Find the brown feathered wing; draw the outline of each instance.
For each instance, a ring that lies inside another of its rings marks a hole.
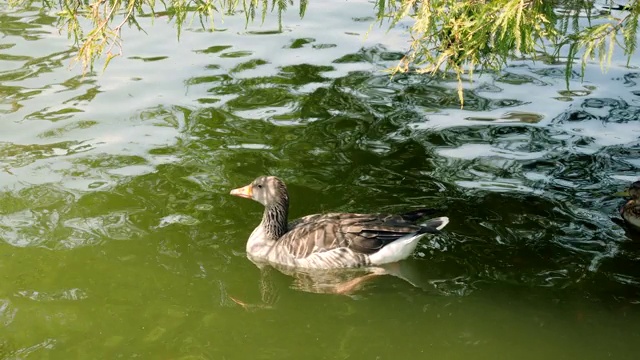
[[[282,236],[278,241],[292,256],[298,259],[305,258],[314,253],[321,252],[343,247],[348,248],[358,253],[370,255],[378,251],[386,245],[406,235],[428,232],[439,232],[436,228],[437,224],[432,224],[416,225],[415,222],[425,215],[433,213],[428,209],[422,209],[399,215],[335,213],[310,215],[296,220],[289,224],[289,231]]]

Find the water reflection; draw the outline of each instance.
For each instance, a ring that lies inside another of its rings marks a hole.
[[[469,278],[462,276],[448,277],[452,274],[443,275],[433,271],[426,273],[418,260],[409,260],[369,269],[350,269],[326,270],[296,269],[280,266],[273,266],[258,262],[254,262],[260,270],[260,286],[261,302],[256,304],[250,304],[238,299],[230,297],[234,302],[246,308],[261,307],[270,308],[277,306],[278,296],[278,287],[274,279],[277,275],[274,270],[287,275],[290,280],[290,287],[296,290],[319,294],[329,294],[352,297],[356,299],[364,295],[372,295],[376,292],[369,290],[380,286],[381,282],[390,278],[396,279],[393,283],[397,286],[403,286],[408,285],[433,295],[450,296],[463,296],[469,294],[473,288]],[[420,251],[417,256],[425,257],[424,252]]]

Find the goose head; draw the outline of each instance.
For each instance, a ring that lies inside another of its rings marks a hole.
[[[628,224],[640,230],[640,181],[636,181],[630,185],[628,189],[624,195],[629,196],[631,199],[624,205],[620,211],[623,218]]]
[[[632,198],[634,200],[640,200],[640,181],[636,181],[630,185],[627,191],[628,192],[628,196]]]
[[[289,201],[287,188],[283,181],[274,176],[260,176],[248,185],[243,187],[231,190],[230,194],[233,195],[254,200],[262,204],[267,208],[274,207],[288,207],[288,203]]]
[[[288,229],[287,221],[288,215],[289,200],[287,188],[283,181],[274,176],[262,176],[257,178],[251,183],[243,187],[231,190],[230,194],[237,196],[254,200],[265,206],[265,209],[262,220],[258,228],[265,233],[268,240],[278,240]]]

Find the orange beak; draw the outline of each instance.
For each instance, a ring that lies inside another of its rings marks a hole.
[[[232,195],[250,199],[252,199],[252,188],[251,184],[246,186],[239,188],[231,190],[230,194]]]

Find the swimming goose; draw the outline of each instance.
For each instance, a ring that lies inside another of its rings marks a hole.
[[[640,231],[640,181],[636,181],[630,185],[628,189],[624,194],[632,198],[622,207],[620,211],[621,215],[627,224],[634,228],[635,230]]]
[[[410,256],[415,249],[420,238],[429,233],[437,233],[450,221],[446,216],[428,220],[422,224],[415,223],[431,211],[422,209],[398,215],[379,214],[331,213],[305,216],[288,224],[289,195],[286,186],[282,180],[273,176],[260,176],[249,185],[230,191],[232,195],[255,200],[265,206],[262,221],[251,234],[246,245],[247,254],[253,260],[296,268],[321,269],[364,267],[379,265],[400,261]]]

